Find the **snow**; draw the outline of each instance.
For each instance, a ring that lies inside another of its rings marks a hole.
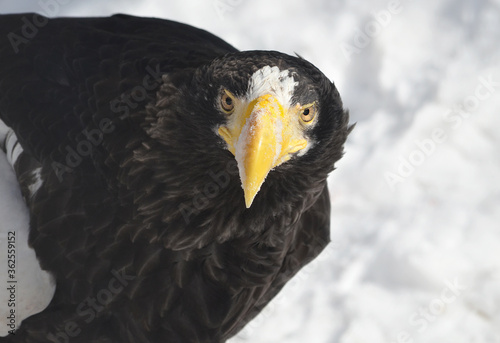
[[[449,0],[437,1],[382,0],[341,2],[323,0],[279,2],[275,0],[222,0],[179,2],[149,0],[139,3],[131,1],[85,2],[49,0],[31,4],[11,0],[0,3],[0,12],[44,11],[40,4],[53,3],[49,15],[107,15],[118,12],[173,19],[201,27],[222,37],[240,49],[266,49],[298,54],[315,64],[335,82],[356,126],[346,145],[346,154],[329,180],[332,202],[332,242],[322,255],[297,275],[270,305],[230,343],[310,342],[319,343],[500,342],[500,181],[499,135],[500,119],[500,40],[500,1]]]

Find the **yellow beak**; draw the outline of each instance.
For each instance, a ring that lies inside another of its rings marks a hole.
[[[290,124],[291,119],[274,95],[266,94],[250,102],[245,111],[238,116],[231,125],[220,127],[218,131],[221,136],[228,144],[229,150],[234,154],[237,161],[245,199],[246,207],[249,208],[265,180],[269,172],[275,167],[286,161],[290,158],[290,154],[299,151],[307,146],[307,141],[302,137],[294,138],[295,131]]]

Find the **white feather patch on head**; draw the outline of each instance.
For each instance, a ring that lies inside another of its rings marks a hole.
[[[291,105],[291,99],[294,93],[295,86],[298,84],[288,70],[281,71],[277,66],[269,67],[271,66],[265,66],[254,73],[251,77],[248,84],[248,89],[245,100],[250,101],[266,94],[271,94],[276,97],[283,107],[287,110]]]

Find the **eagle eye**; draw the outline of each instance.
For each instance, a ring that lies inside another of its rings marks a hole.
[[[301,112],[301,118],[303,122],[308,123],[312,121],[315,118],[317,110],[316,107],[315,103],[311,103],[313,104],[309,104],[302,107]]]
[[[235,100],[233,95],[228,91],[224,89],[220,96],[220,106],[222,110],[225,114],[230,114],[234,111],[235,105]]]

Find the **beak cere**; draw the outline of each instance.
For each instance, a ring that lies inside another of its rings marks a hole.
[[[219,127],[219,133],[228,143],[229,150],[233,153],[238,164],[239,172],[245,199],[246,208],[249,208],[265,180],[269,172],[275,167],[286,161],[290,158],[290,154],[306,147],[308,142],[304,139],[294,139],[290,123],[290,118],[274,95],[266,94],[250,102],[245,112],[235,119],[235,122],[231,129],[225,126]]]

